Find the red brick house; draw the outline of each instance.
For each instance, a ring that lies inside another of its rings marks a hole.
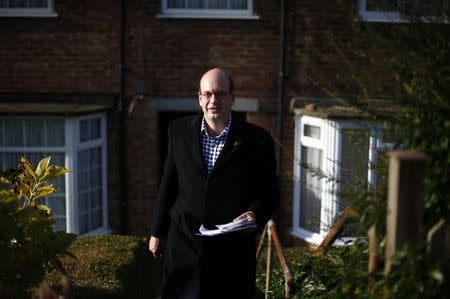
[[[108,1],[96,0],[2,0],[0,7],[0,168],[14,167],[23,154],[35,161],[51,153],[54,162],[74,171],[56,183],[61,191],[45,201],[52,207],[57,221],[56,228],[82,234],[114,232],[147,235],[160,179],[166,144],[166,129],[169,121],[175,117],[199,111],[196,95],[199,77],[210,68],[218,66],[228,70],[235,79],[237,98],[234,109],[244,114],[249,121],[267,128],[278,142],[281,205],[277,221],[286,243],[302,238],[315,243],[320,242],[339,209],[335,204],[340,199],[319,192],[332,186],[304,177],[312,187],[315,183],[320,191],[312,191],[300,183],[299,158],[325,168],[321,163],[330,155],[338,159],[341,147],[348,146],[336,141],[332,146],[325,140],[339,140],[340,133],[320,118],[304,117],[300,100],[290,101],[295,97],[319,99],[326,97],[313,80],[332,82],[338,66],[322,59],[316,49],[327,51],[324,41],[329,33],[344,40],[352,38],[351,21],[357,15],[369,21],[386,21],[383,7],[373,5],[375,1],[355,0],[340,5],[333,2],[302,0],[151,0]],[[304,222],[312,217],[318,217],[323,225]],[[368,135],[368,142],[375,142],[376,135]],[[354,124],[342,124],[350,129]]]

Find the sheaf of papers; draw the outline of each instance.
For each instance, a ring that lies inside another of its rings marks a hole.
[[[255,223],[250,221],[246,218],[244,219],[224,224],[216,225],[217,229],[206,229],[202,224],[199,229],[199,233],[197,233],[197,235],[206,236],[212,236],[233,232],[243,230],[250,230],[256,228],[256,224]]]

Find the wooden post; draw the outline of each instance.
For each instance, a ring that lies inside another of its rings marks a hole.
[[[270,284],[271,278],[271,270],[272,250],[272,239],[271,230],[267,230],[268,241],[267,246],[266,266],[266,278],[265,295],[265,299],[267,299],[269,295]]]
[[[400,249],[407,244],[411,245],[418,244],[422,241],[422,223],[424,204],[424,172],[426,155],[420,152],[411,150],[407,151],[399,150],[388,153],[390,159],[389,170],[388,193],[387,218],[387,227],[385,261],[385,275],[389,274],[393,266],[392,257],[396,251]]]
[[[378,258],[378,242],[376,234],[376,228],[374,224],[369,230],[368,232],[369,250],[369,251],[368,272],[371,273],[375,272],[377,268]]]
[[[352,217],[355,213],[351,206],[349,204],[344,210],[344,211],[339,217],[334,225],[332,226],[324,239],[316,250],[319,251],[323,251],[326,255],[326,253],[328,249],[333,243],[336,239],[337,238],[339,233],[342,229],[344,225],[348,218]]]
[[[260,238],[256,253],[256,261],[258,262],[260,255],[260,254],[262,250],[265,238],[267,231],[268,225],[266,224],[260,237]]]
[[[285,283],[285,298],[289,298],[293,295],[293,291],[294,279],[292,274],[290,271],[285,257],[283,251],[275,226],[275,223],[271,220],[270,220],[267,225],[272,237],[273,241],[276,251],[280,264],[281,267],[283,271]]]

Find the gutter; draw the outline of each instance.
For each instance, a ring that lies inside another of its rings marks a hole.
[[[276,148],[276,159],[278,164],[277,173],[278,178],[279,182],[279,186],[281,186],[281,144],[283,136],[283,131],[282,127],[283,121],[283,103],[285,84],[285,47],[286,49],[285,40],[286,23],[285,18],[285,0],[281,0],[280,28],[279,60],[278,86],[277,105],[277,126],[278,144]]]
[[[120,0],[119,5],[119,87],[118,110],[120,114],[120,122],[119,129],[120,127],[119,145],[119,157],[120,163],[119,167],[120,179],[120,206],[121,228],[121,233],[126,234],[128,230],[128,207],[127,184],[128,179],[127,158],[127,136],[128,138],[127,129],[128,129],[127,122],[128,115],[127,108],[127,100],[125,94],[125,71],[126,73],[125,61],[125,0]]]

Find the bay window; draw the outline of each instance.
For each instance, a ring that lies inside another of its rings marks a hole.
[[[293,234],[313,244],[320,244],[332,226],[345,208],[351,201],[351,197],[343,195],[340,191],[358,188],[367,188],[368,184],[375,184],[376,175],[370,166],[376,162],[377,153],[384,145],[381,141],[381,125],[361,120],[331,119],[301,114],[296,114],[295,159],[294,165]],[[340,239],[344,242],[350,240],[354,237],[350,235]]]
[[[82,234],[108,232],[106,181],[106,117],[103,113],[78,117],[65,118],[61,117],[17,117],[13,116],[0,118],[0,168],[4,170],[10,168],[16,168],[22,155],[36,165],[44,157],[51,156],[50,164],[56,164],[68,168],[71,172],[63,176],[57,177],[52,182],[58,190],[56,193],[39,200],[50,207],[56,221],[53,229]]]

